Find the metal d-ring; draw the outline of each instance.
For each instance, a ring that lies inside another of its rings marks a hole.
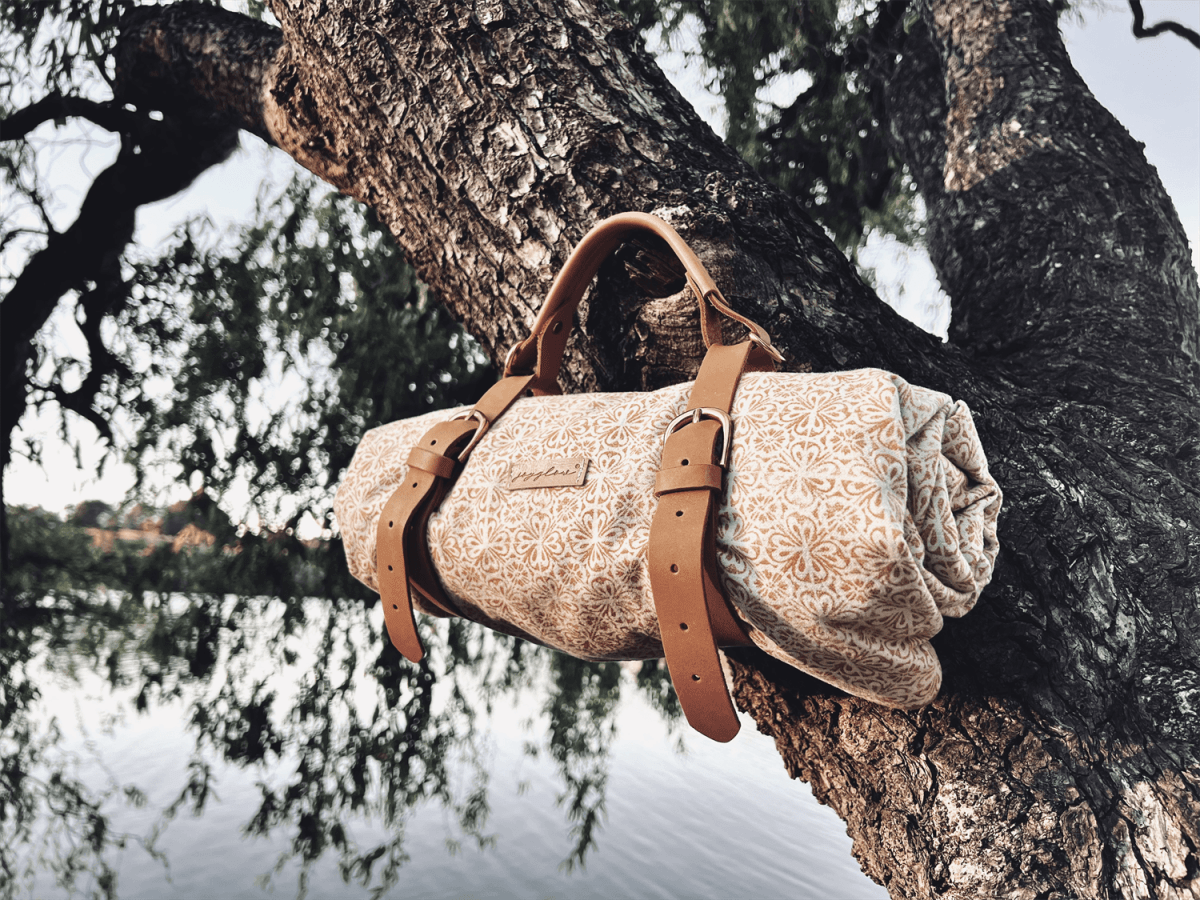
[[[503,375],[507,377],[514,374],[511,368],[513,359],[519,349],[526,341],[522,340],[514,344],[507,353],[504,362],[503,370]]]
[[[776,362],[783,362],[784,358],[780,352],[773,346],[768,336],[759,334],[752,329],[748,336],[749,340],[761,346],[766,353]]]

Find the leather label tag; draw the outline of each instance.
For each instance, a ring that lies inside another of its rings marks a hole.
[[[580,486],[584,484],[589,461],[586,457],[573,457],[569,458],[546,459],[516,462],[511,463],[508,476],[507,489],[514,490],[530,488]]]

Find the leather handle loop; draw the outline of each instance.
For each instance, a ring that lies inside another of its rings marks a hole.
[[[715,313],[719,313],[747,327],[756,340],[776,362],[783,359],[774,348],[766,331],[728,306],[712,278],[700,260],[674,228],[658,217],[643,213],[629,212],[615,215],[597,224],[580,242],[555,280],[528,337],[510,349],[505,365],[505,375],[519,371],[533,371],[535,393],[554,391],[573,316],[584,293],[606,258],[625,240],[640,233],[652,233],[665,240],[685,268],[689,286],[695,294],[700,308],[702,331],[706,347],[723,345],[720,322]]]

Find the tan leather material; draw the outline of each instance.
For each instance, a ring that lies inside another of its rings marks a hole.
[[[710,491],[677,493],[661,500],[652,524],[648,560],[654,602],[660,624],[661,638],[672,681],[689,725],[716,741],[730,741],[738,732],[740,725],[726,686],[705,594],[704,560],[705,536],[710,514]],[[670,527],[664,537],[662,526],[664,520],[670,520]]]
[[[410,451],[407,461],[408,466],[421,469],[435,475],[440,478],[452,478],[457,461],[417,446]]]
[[[395,647],[403,656],[416,663],[423,658],[424,650],[417,632],[408,587],[408,580],[402,548],[403,542],[396,530],[398,524],[402,527],[409,515],[411,502],[419,502],[414,484],[407,480],[388,500],[379,521],[379,534],[377,538],[377,578],[388,636]]]
[[[432,567],[427,560],[414,559],[413,544],[423,537],[424,529],[421,525],[427,520],[439,491],[439,482],[445,481],[432,472],[409,465],[405,480],[394,491],[379,520],[376,546],[380,593],[389,636],[397,650],[414,662],[421,660],[423,650],[415,629],[409,586],[414,577],[422,582],[422,594],[439,610],[452,615],[451,606],[434,579],[429,577]],[[420,450],[434,457],[433,448],[440,447],[443,452],[459,447],[477,428],[477,422],[460,419],[437,423],[422,439]]]
[[[448,598],[441,585],[427,549],[428,522],[433,513],[437,511],[449,488],[448,482],[439,479],[427,501],[421,506],[405,536],[404,555],[410,591],[415,591],[425,602],[423,609],[426,613],[441,618],[462,616],[459,610]]]
[[[481,429],[486,430],[529,386],[533,376],[519,376],[500,380],[489,389],[470,413],[434,425],[409,452],[406,476],[389,499],[379,520],[376,546],[378,581],[389,636],[398,651],[413,662],[418,662],[424,653],[415,625],[410,589],[418,591],[431,615],[458,616],[439,583],[426,546],[428,519],[439,505]]]
[[[710,348],[703,361],[689,399],[689,409],[707,407],[720,409],[727,413],[731,410],[735,394],[742,374],[746,369],[750,356],[757,351],[757,345],[748,341],[740,344]]]
[[[994,572],[1001,500],[966,405],[877,369],[818,374],[772,373],[778,355],[763,330],[729,309],[695,258],[667,224],[634,213],[613,218],[587,237],[560,276],[531,336],[511,351],[504,370],[529,369],[529,374],[502,378],[471,410],[429,414],[377,428],[365,435],[334,501],[351,574],[381,592],[389,634],[400,651],[418,660],[422,652],[412,611],[465,616],[495,629],[595,660],[653,659],[665,654],[687,720],[708,736],[727,741],[738,729],[718,647],[750,644],[859,698],[913,710],[937,696],[942,672],[931,642],[946,618],[970,611]],[[709,349],[696,382],[647,392],[558,396],[557,373],[577,302],[605,255],[625,237],[646,230],[662,235],[684,260]],[[583,483],[510,489],[513,471],[546,471],[546,461],[587,459]],[[749,327],[750,341],[731,347],[721,343],[722,314]]]
[[[663,238],[684,265],[689,286],[695,295],[700,308],[702,333],[707,347],[718,346],[723,343],[719,313],[747,327],[764,348],[779,358],[766,331],[752,321],[730,308],[700,260],[677,232],[661,219],[647,214],[630,212],[613,216],[596,225],[579,244],[555,280],[528,338],[514,346],[506,362],[505,374],[520,371],[533,371],[535,375],[535,393],[552,391],[560,370],[562,356],[574,314],[583,295],[605,259],[624,241],[639,233],[651,233]]]
[[[666,494],[684,490],[706,489],[711,490],[722,490],[724,470],[718,465],[706,464],[691,464],[662,469],[656,477],[654,492],[656,498]]]
[[[377,564],[380,594],[389,638],[400,653],[414,662],[420,661],[424,652],[416,630],[409,590],[414,574],[409,565],[411,553],[407,552],[417,523],[426,516],[438,479],[430,473],[411,469],[406,479],[390,498],[379,521],[377,544]],[[435,609],[447,611],[443,605],[444,597],[432,596],[440,593],[439,588],[426,585],[425,596],[433,602]]]
[[[509,407],[523,393],[532,386],[533,375],[517,375],[503,378],[493,385],[475,405],[474,410],[482,414],[490,423],[494,423]]]
[[[716,552],[714,522],[716,493],[708,478],[701,477],[694,488],[663,492],[651,524],[648,553],[651,587],[661,629],[664,650],[673,684],[690,725],[716,741],[730,741],[741,728],[720,666],[718,624],[727,639],[735,621],[714,577]],[[666,438],[658,481],[682,478],[678,473],[715,471],[716,489],[722,488],[723,469],[715,464],[732,436],[722,433],[730,426],[715,418],[702,418],[686,422]],[[713,346],[707,353],[688,401],[689,410],[703,410],[706,416],[728,416],[741,375],[754,344],[747,342],[734,346]]]

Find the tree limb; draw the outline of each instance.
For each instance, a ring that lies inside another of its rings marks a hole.
[[[1186,236],[1160,180],[1145,181],[1143,149],[1095,98],[1071,65],[1051,6],[1012,0],[919,0],[920,17],[905,36],[901,61],[883,74],[896,149],[912,171],[929,208],[929,250],[942,284],[952,300],[951,340],[1011,379],[1028,380],[1045,397],[1080,399],[1103,393],[1146,405],[1163,392],[1196,394],[1200,378],[1200,296]]]
[[[125,135],[118,160],[92,183],[76,221],[62,234],[55,233],[46,219],[50,238],[46,247],[31,258],[0,307],[0,376],[3,380],[0,428],[3,432],[3,465],[9,461],[11,433],[23,413],[28,383],[26,369],[32,340],[64,293],[97,279],[98,271],[118,256],[132,237],[135,213],[140,205],[169,197],[190,184],[201,171],[225,159],[236,146],[239,128],[272,141],[263,117],[262,84],[281,42],[279,29],[205,3],[183,2],[168,6],[136,8],[125,17],[116,52],[115,98],[107,104],[53,94],[10,116],[4,122],[3,140],[22,138],[43,122],[65,115],[79,115]],[[146,115],[151,110],[161,110],[166,116],[159,122]],[[129,112],[124,105],[133,104],[140,111]]]
[[[213,133],[206,125],[198,128],[170,117],[145,130],[139,143],[126,137],[116,161],[93,181],[74,223],[61,234],[52,234],[45,248],[31,258],[0,305],[0,357],[3,361],[3,392],[0,407],[0,428],[3,432],[3,465],[9,462],[11,434],[24,411],[28,382],[26,367],[31,351],[31,342],[50,315],[62,295],[98,278],[105,267],[113,265],[133,236],[137,207],[171,196],[191,183],[201,172],[228,157],[237,145],[237,131],[230,129]]]
[[[1006,501],[996,579],[970,617],[947,623],[936,644],[945,670],[944,694],[922,711],[906,714],[853,699],[750,652],[734,652],[738,701],[777,742],[782,758],[847,818],[863,866],[898,897],[1145,897],[1123,880],[1140,878],[1162,896],[1195,894],[1200,870],[1200,727],[1188,704],[1200,689],[1195,587],[1200,575],[1200,463],[1194,370],[1200,302],[1178,219],[1143,155],[1109,114],[1089,100],[1062,47],[1052,9],[1040,0],[939,0],[921,6],[888,105],[892,127],[926,194],[941,272],[972,326],[961,330],[967,352],[932,344],[888,314],[809,219],[746,168],[703,126],[602,4],[507,0],[501,4],[415,0],[383,10],[354,0],[332,0],[317,10],[299,0],[274,0],[286,39],[271,100],[298,136],[312,134],[336,163],[335,184],[374,207],[426,279],[494,355],[523,334],[550,279],[590,223],[619,210],[660,211],[682,230],[742,311],[763,322],[797,365],[829,370],[876,364],[969,401]],[[564,373],[567,389],[636,389],[688,377],[700,352],[683,305],[637,295],[614,264],[601,274]]]
[[[1197,893],[1200,868],[1200,726],[1190,705],[1200,693],[1200,628],[1195,589],[1200,580],[1198,413],[1187,359],[1197,348],[1197,291],[1179,262],[1178,223],[1152,171],[1117,123],[1091,102],[1079,104],[1094,130],[1071,118],[1080,88],[1042,0],[941,0],[924,6],[890,90],[891,123],[928,199],[938,267],[971,326],[959,328],[967,353],[942,346],[885,310],[819,229],[781,193],[765,185],[702,124],[640,49],[636,37],[598,3],[527,0],[393,3],[275,1],[287,42],[262,64],[262,119],[281,146],[376,210],[432,285],[495,355],[524,333],[551,279],[588,225],[619,209],[659,210],[684,232],[739,307],[775,333],[794,367],[882,366],[969,400],[1007,502],[996,579],[970,617],[947,624],[937,643],[947,677],[939,700],[918,712],[897,712],[847,697],[750,651],[732,652],[738,701],[776,741],[785,763],[846,817],[865,868],[899,897],[1184,896]],[[701,351],[685,297],[646,299],[630,289],[620,264],[608,266],[585,309],[563,378],[567,388],[643,389],[690,376]],[[1104,255],[1094,243],[1106,204],[1130,226],[1109,232]],[[631,246],[624,259],[655,248]]]
[[[126,110],[112,102],[102,103],[75,96],[66,96],[54,93],[0,120],[0,141],[22,139],[44,122],[71,117],[83,118],[109,131],[118,133],[135,131],[146,120],[144,115]]]
[[[97,430],[104,442],[112,444],[113,434],[108,414],[95,406],[95,399],[106,377],[126,378],[131,374],[125,364],[109,351],[101,336],[101,324],[108,315],[128,301],[129,285],[122,279],[119,257],[111,255],[105,258],[101,271],[97,273],[95,286],[82,295],[77,308],[83,312],[83,320],[79,325],[88,349],[88,371],[76,389],[67,392],[59,382],[41,387],[49,392],[63,409],[70,410],[91,423]]]
[[[282,39],[278,28],[210,4],[187,0],[169,5],[136,8],[123,19],[116,54],[115,94],[124,102],[188,118],[191,122],[214,121],[248,131],[270,143],[273,139],[263,117],[262,91]]]
[[[1200,49],[1200,34],[1193,30],[1174,21],[1165,20],[1148,28],[1144,26],[1144,11],[1140,0],[1129,0],[1134,19],[1132,29],[1134,36],[1139,39],[1154,37],[1166,32],[1170,32],[1182,37],[1194,46]]]

